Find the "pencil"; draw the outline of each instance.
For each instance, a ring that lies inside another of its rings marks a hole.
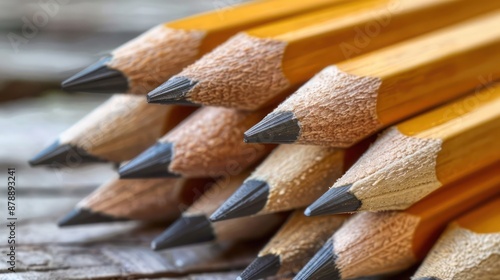
[[[120,178],[144,178],[181,176],[186,177],[212,177],[233,175],[237,174],[264,156],[273,147],[260,144],[246,145],[242,139],[242,133],[247,129],[268,111],[263,111],[250,113],[219,107],[206,107],[200,109],[160,139],[157,143],[119,169]]]
[[[153,249],[157,250],[186,245],[217,240],[221,241],[234,240],[232,241],[255,239],[265,236],[274,231],[280,226],[284,219],[284,216],[280,214],[273,214],[253,217],[249,217],[216,223],[210,223],[208,217],[241,183],[248,173],[243,173],[239,175],[227,178],[223,178],[217,182],[189,208],[182,215],[182,216],[165,231],[153,241],[151,245]]]
[[[483,202],[495,194],[499,194],[500,178],[498,171],[500,166],[498,163],[455,183],[451,184],[428,197],[404,211],[367,212],[359,213],[350,219],[337,231],[331,237],[294,279],[346,279],[397,272],[406,269],[423,259],[440,233],[450,221]]]
[[[154,221],[172,221],[178,217],[181,213],[180,205],[191,205],[194,199],[196,194],[201,192],[204,186],[211,182],[207,179],[193,179],[169,178],[167,179],[151,179],[125,180],[113,179],[99,187],[95,191],[78,203],[74,210],[59,221],[60,227],[88,224],[131,220]]]
[[[342,224],[347,216],[341,215],[333,215],[318,217],[308,217],[304,216],[301,210],[297,210],[291,215],[287,221],[260,252],[258,256],[242,273],[238,279],[241,280],[251,280],[264,279],[273,276],[277,276],[285,278],[292,276],[300,270],[322,245]]]
[[[500,58],[500,30],[494,27],[500,25],[500,12],[496,11],[492,13],[409,40],[326,68],[257,124],[245,133],[245,141],[251,142],[315,144],[324,146],[347,147],[382,128],[402,120],[424,110],[443,103],[472,90],[479,82],[478,77],[491,75],[492,80],[499,78],[500,72],[495,62]]]
[[[500,85],[490,85],[476,93],[470,95],[387,129],[355,164],[322,196],[305,210],[307,215],[315,215],[361,211],[403,210],[443,185],[467,175],[500,159],[500,109]]]
[[[166,133],[192,112],[194,111],[194,107],[176,106],[151,106],[144,102],[143,97],[131,95],[115,95],[61,134],[55,142],[35,156],[29,163],[33,166],[45,165],[59,167],[76,167],[83,163],[90,163],[108,161],[119,163],[131,159],[150,146],[162,135]]]
[[[417,280],[444,279],[469,279],[474,280],[499,278],[500,272],[500,224],[500,198],[498,196],[486,204],[462,216],[449,225],[417,271],[415,275],[412,279]]]
[[[299,14],[337,4],[345,0],[322,0],[300,1],[275,0],[271,1],[255,1],[251,3],[232,6],[166,23],[155,27],[111,52],[111,54],[66,80],[61,84],[66,91],[81,91],[103,93],[123,93],[146,94],[204,54],[223,42],[238,31]]]
[[[350,1],[334,7],[287,19],[239,33],[194,63],[148,94],[148,103],[192,103],[228,107],[246,110],[255,110],[284,98],[284,90],[295,87],[306,81],[326,66],[415,36],[431,30],[449,25],[488,11],[500,5],[486,0],[478,2],[467,1],[427,0],[421,1],[399,0]],[[442,14],[444,10],[454,10],[443,18]]]
[[[327,190],[359,156],[367,147],[369,142],[365,141],[348,150],[325,147],[298,145],[282,145],[275,149],[256,169],[250,177],[246,179],[241,187],[209,218],[213,221],[217,221],[252,215],[257,215],[291,210],[307,206]]]

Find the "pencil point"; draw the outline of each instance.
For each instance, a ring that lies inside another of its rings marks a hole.
[[[334,254],[333,242],[330,238],[324,245],[316,254],[297,275],[294,279],[295,280],[324,279],[335,280],[341,279],[340,273],[335,264],[336,257]]]
[[[257,257],[241,274],[238,279],[245,280],[251,280],[264,279],[276,275],[280,269],[280,257],[276,255],[272,254],[268,254],[261,257]]]
[[[118,218],[81,208],[79,209],[74,209],[68,214],[64,217],[58,222],[58,226],[61,227],[80,225],[88,224],[101,223],[113,222],[122,221],[126,221],[129,219],[122,218]]]
[[[213,222],[235,218],[247,216],[255,214],[262,210],[266,204],[269,193],[269,186],[266,182],[257,180],[248,180],[228,199],[211,215],[210,220]]]
[[[333,188],[330,189],[312,204],[305,210],[305,216],[315,216],[329,214],[335,214],[353,212],[357,210],[361,207],[361,201],[357,199],[354,195],[349,192],[351,186],[350,184],[345,186]]]
[[[149,93],[148,92],[147,99],[148,103],[171,104],[193,104],[192,102],[188,101],[186,96],[189,91],[198,83],[196,82],[184,77],[173,77]]]
[[[168,170],[173,154],[173,143],[160,143],[158,142],[125,165],[118,170],[121,179],[150,178],[178,177],[179,176],[168,171]]]
[[[72,92],[110,93],[125,93],[128,89],[128,81],[124,74],[117,70],[109,68],[106,64],[112,60],[112,56],[106,56],[97,62],[84,69],[71,77],[62,82],[62,88],[67,91]]]
[[[57,167],[58,166],[62,166],[75,165],[81,163],[90,163],[105,162],[107,161],[96,157],[89,154],[84,150],[80,148],[67,144],[62,144],[58,141],[56,141],[48,147],[43,150],[30,160],[29,163],[32,166],[39,166],[44,165]]]
[[[300,134],[300,127],[298,121],[295,117],[293,112],[286,111],[282,112],[274,112],[268,115],[262,120],[244,133],[244,141],[248,143],[292,143],[296,141]]]
[[[210,222],[205,215],[199,215],[195,216],[183,216],[176,221],[166,230],[160,235],[152,241],[151,246],[154,250],[160,250],[180,246],[211,241],[216,239]]]
[[[426,277],[412,278],[412,280],[441,280],[441,278],[439,278],[431,276],[432,277]]]

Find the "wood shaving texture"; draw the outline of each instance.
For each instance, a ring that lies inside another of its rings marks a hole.
[[[113,57],[112,61],[107,65],[111,68],[116,69],[124,73],[128,78],[129,88],[128,92],[133,94],[144,95],[160,85],[171,77],[179,72],[185,67],[194,62],[199,55],[199,48],[205,35],[204,31],[172,29],[163,25],[160,25],[153,28],[142,35],[124,45],[112,52]]]
[[[270,39],[265,39],[253,37],[244,33],[239,33],[185,69],[177,75],[185,77],[198,83],[188,92],[188,99],[200,104],[222,106],[245,110],[255,110],[261,107],[288,88],[290,84],[284,75],[281,66],[286,43]]]
[[[382,125],[378,120],[376,108],[378,90],[381,84],[381,79],[372,77],[360,77],[343,72],[333,65],[326,68],[319,73],[276,108],[275,112],[293,112],[299,123],[301,131],[296,143],[341,147],[349,147],[379,129]]]
[[[377,211],[386,210],[401,210],[407,208],[441,186],[442,185],[436,175],[436,161],[438,153],[441,149],[442,139],[428,139],[406,136],[399,132],[396,127],[392,127],[385,131],[360,159],[349,169],[344,176],[337,181],[333,187],[338,187],[351,184],[350,192],[363,202],[359,210]]]
[[[415,278],[430,276],[437,277],[441,279],[468,280],[488,280],[499,279],[500,275],[500,233],[496,233],[480,234],[461,227],[456,224],[452,224],[449,228],[442,236],[428,255],[423,263],[415,274]]]
[[[332,215],[313,217],[307,217],[303,214],[303,210],[296,210],[282,227],[259,253],[259,256],[273,254],[280,257],[281,261],[280,271],[276,275],[294,273],[298,273],[304,266],[314,255],[319,250],[323,244],[342,224],[347,216],[340,215]]]
[[[88,209],[115,217],[119,217],[142,220],[172,220],[179,216],[182,210],[179,206],[182,201],[181,193],[185,183],[186,179],[136,179],[126,180],[114,179],[103,185],[79,203],[78,207]]]
[[[270,147],[262,144],[245,144],[243,140],[243,133],[262,118],[266,112],[262,111],[250,113],[219,107],[205,107],[196,112],[159,141],[174,143],[174,155],[170,167],[170,171],[186,177],[211,177],[236,175],[258,160],[267,153]]]
[[[344,166],[344,151],[339,149],[315,146],[295,145],[281,145],[261,164],[249,178],[249,179],[264,181],[269,184],[270,191],[267,204],[258,214],[289,210],[307,206],[323,194],[334,182],[338,178],[342,175]]]
[[[334,252],[337,256],[336,265],[339,270],[343,279],[358,278],[356,277],[375,275],[404,270],[417,262],[412,249],[412,239],[421,218],[400,212],[392,211],[391,212],[377,213],[366,212],[358,214],[347,221],[333,236],[333,244]]]

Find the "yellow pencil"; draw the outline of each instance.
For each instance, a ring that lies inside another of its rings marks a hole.
[[[255,110],[283,98],[287,89],[295,87],[306,81],[326,66],[397,42],[439,28],[488,12],[500,6],[499,1],[479,0],[474,1],[468,0],[368,0],[350,2],[329,8],[248,30],[233,37],[147,95],[151,103],[193,103],[229,107],[247,110]],[[454,11],[442,17],[443,11]]]
[[[365,212],[357,214],[348,220],[325,244],[322,248],[297,275],[296,280],[315,279],[346,279],[397,272],[410,267],[424,258],[441,232],[450,221],[496,195],[500,194],[500,177],[498,173],[500,165],[497,163],[460,181],[450,184],[404,211]]]
[[[500,198],[498,196],[486,204],[464,215],[451,223],[426,258],[412,279],[417,280],[448,279],[480,280],[495,279],[500,276]]]
[[[145,94],[159,85],[204,54],[223,42],[238,31],[288,17],[342,3],[347,0],[316,0],[300,1],[278,0],[269,0],[265,1],[255,1],[209,12],[166,23],[155,27],[129,42],[114,50],[111,54],[66,80],[61,84],[66,91],[80,91],[104,93],[122,93]]]
[[[491,85],[480,91],[401,123],[386,130],[357,162],[320,198],[305,210],[308,215],[314,215],[361,211],[403,210],[443,185],[457,180],[500,159],[500,85]]]

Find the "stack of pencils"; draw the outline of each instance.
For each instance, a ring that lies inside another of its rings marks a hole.
[[[120,164],[118,177],[98,188],[59,223],[65,226],[136,219],[146,221],[174,221],[152,244],[153,249],[158,250],[217,240],[249,240],[274,235],[240,276],[242,280],[260,279],[274,276],[298,279],[349,279],[366,276],[394,274],[422,263],[413,279],[500,279],[500,85],[496,82],[500,77],[500,1],[483,0],[311,0],[305,1],[271,0],[252,2],[163,24],[150,30],[62,83],[64,90],[114,94],[111,99],[59,136],[55,143],[33,158],[30,164],[63,167],[106,161]]]

